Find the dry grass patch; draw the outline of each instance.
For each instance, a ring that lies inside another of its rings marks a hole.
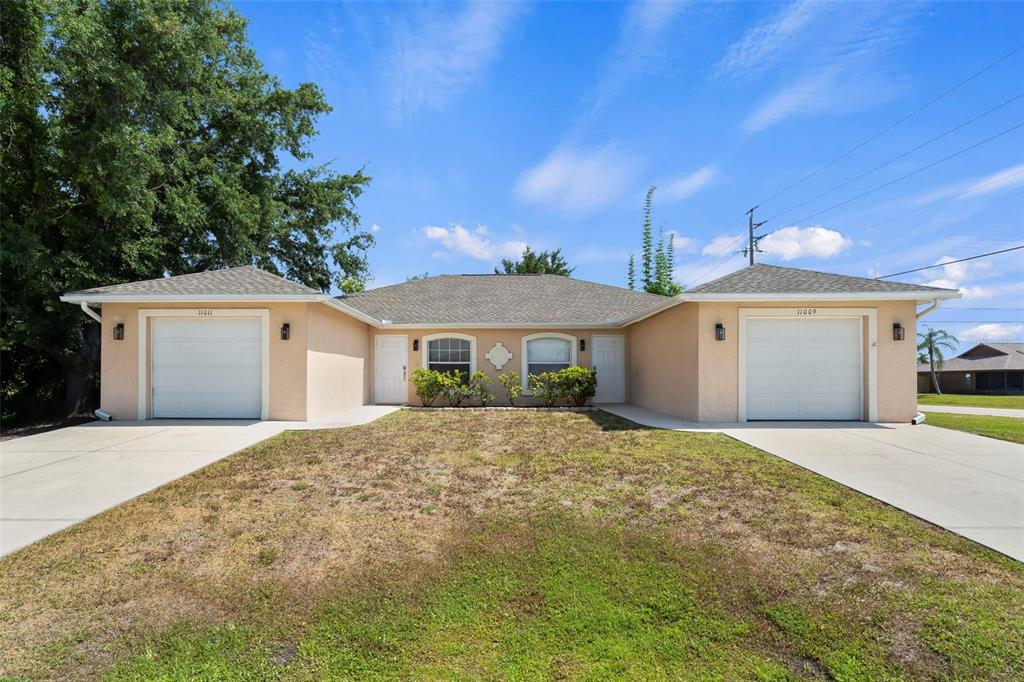
[[[866,674],[913,678],[986,676],[1013,679],[1024,673],[1024,572],[1020,564],[725,436],[646,430],[607,414],[403,412],[361,428],[282,434],[0,561],[0,672],[31,677],[95,678],[114,668],[117,677],[174,679],[222,669],[252,679],[346,677],[365,669],[386,677],[508,677],[558,669],[567,677],[613,674],[659,675],[680,659],[697,622],[721,629],[721,642],[703,642],[708,675],[855,679]],[[609,632],[603,646],[585,647],[571,637],[573,623]],[[574,581],[589,587],[578,594],[589,610],[565,620]],[[493,648],[491,657],[460,649],[452,641],[479,641]],[[675,616],[656,628],[647,622],[650,610],[667,609]],[[472,605],[458,612],[457,628],[442,616],[451,602]],[[616,613],[635,628],[632,638],[615,634]],[[533,646],[511,634],[529,620]],[[664,602],[646,607],[641,603],[646,593],[662,594]],[[634,667],[644,658],[668,667]]]

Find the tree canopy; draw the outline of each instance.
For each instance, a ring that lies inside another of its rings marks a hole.
[[[527,245],[519,260],[503,259],[500,266],[494,268],[494,274],[552,274],[566,276],[570,276],[575,268],[570,267],[562,255],[560,247],[550,251],[535,252]]]
[[[4,143],[0,166],[4,184],[0,212],[2,227],[0,318],[4,419],[52,411],[63,392],[65,413],[86,408],[98,366],[98,328],[75,307],[60,303],[57,296],[69,290],[250,263],[322,290],[359,290],[368,278],[366,251],[374,242],[371,234],[361,231],[354,203],[370,179],[360,171],[346,174],[313,163],[307,143],[317,134],[317,118],[330,111],[322,90],[309,82],[290,90],[265,71],[247,41],[245,18],[213,0],[158,0],[87,2],[68,0],[2,0],[0,53],[0,131]]]

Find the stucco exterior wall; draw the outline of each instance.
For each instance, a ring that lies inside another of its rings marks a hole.
[[[407,401],[411,405],[420,405],[410,374],[414,368],[424,367],[425,338],[432,335],[456,332],[476,337],[476,369],[484,371],[492,377],[492,389],[497,397],[496,404],[500,405],[507,404],[502,386],[497,379],[498,374],[514,371],[523,376],[522,339],[532,334],[550,332],[565,334],[575,337],[576,365],[591,367],[592,335],[620,335],[624,337],[624,361],[626,401],[630,400],[630,330],[602,329],[398,329],[381,329],[371,328],[369,372],[371,376],[369,395],[370,402],[374,401],[374,391],[372,377],[374,367],[373,354],[375,346],[374,337],[378,335],[397,334],[407,336],[408,368],[409,375]],[[512,359],[498,371],[484,355],[499,341],[512,353]],[[540,404],[525,394],[517,401],[517,405]],[[413,351],[413,340],[421,340],[419,351]],[[586,350],[579,350],[579,339],[585,340]]]
[[[697,334],[698,345],[700,421],[734,421],[738,419],[739,381],[739,308],[818,308],[870,308],[877,312],[877,400],[878,422],[908,422],[916,415],[916,304],[911,301],[845,301],[817,302],[812,300],[803,302],[729,303],[698,303],[700,309]],[[905,329],[905,340],[897,342],[892,339],[892,324],[899,321]],[[726,326],[726,341],[714,341],[714,326],[718,321]],[[868,364],[865,359],[864,395],[868,393]],[[865,332],[865,353],[871,342]]]
[[[138,371],[139,335],[138,322],[140,309],[203,309],[243,308],[257,310],[269,310],[270,405],[268,417],[273,420],[306,420],[306,393],[307,303],[236,304],[232,303],[177,304],[173,303],[105,303],[102,310],[101,369],[101,408],[119,420],[133,420],[137,418],[139,381]],[[113,341],[113,326],[118,323],[125,324],[124,341]],[[291,338],[287,341],[281,341],[279,331],[285,321],[291,324]],[[147,331],[147,339],[151,339],[151,334]],[[145,366],[149,367],[148,357]]]
[[[368,403],[372,370],[369,325],[323,305],[310,304],[308,311],[308,351],[306,367],[306,391],[307,419],[312,420],[328,418],[350,408]]]
[[[639,322],[629,328],[631,339],[629,356],[631,368],[630,376],[632,404],[691,421],[698,421],[698,358],[697,331],[698,306],[690,303],[683,303]]]

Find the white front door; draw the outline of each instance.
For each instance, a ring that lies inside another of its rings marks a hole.
[[[596,335],[591,337],[593,368],[596,372],[597,382],[597,390],[594,399],[594,403],[625,403],[625,374],[624,351],[624,337],[620,335]]]
[[[210,318],[171,317],[152,319],[151,363],[152,413],[153,418],[260,418],[262,402],[261,363],[261,320],[257,318]]]
[[[756,420],[860,420],[862,416],[864,374],[862,368],[863,351],[861,318],[783,318],[749,317],[746,324],[746,418]]]
[[[408,393],[407,382],[408,359],[407,354],[407,337],[403,335],[377,335],[375,339],[375,402],[395,404],[406,402]]]

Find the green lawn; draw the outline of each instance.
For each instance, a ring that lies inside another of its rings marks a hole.
[[[285,433],[0,560],[0,673],[27,679],[198,680],[446,679],[1021,679],[1024,674],[1024,565],[723,435],[649,430],[603,413],[403,412],[355,429]]]
[[[1024,419],[1019,418],[933,412],[926,412],[926,424],[946,428],[958,430],[998,439],[1024,444]]]
[[[918,404],[925,405],[941,405],[1020,409],[1024,409],[1024,395],[1016,395],[1012,396],[1002,395],[956,394],[938,394],[918,394]]]

